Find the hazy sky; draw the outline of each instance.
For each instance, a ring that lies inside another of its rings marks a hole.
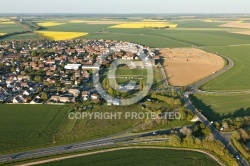
[[[250,13],[250,0],[0,0],[0,13]]]

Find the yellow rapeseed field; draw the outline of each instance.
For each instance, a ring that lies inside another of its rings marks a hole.
[[[2,36],[6,34],[7,33],[0,33],[0,36]]]
[[[15,24],[15,22],[11,21],[0,21],[0,24]]]
[[[108,28],[152,28],[156,27],[161,28],[169,26],[167,27],[171,28],[175,28],[179,25],[178,24],[174,24],[165,22],[133,22],[129,23],[126,23],[115,25]]]
[[[46,27],[48,27],[60,25],[62,25],[66,23],[52,22],[40,22],[36,24],[39,26]]]
[[[74,23],[87,23],[89,21],[81,20],[72,20],[69,22]]]
[[[0,18],[0,21],[10,21],[10,19],[4,18]]]
[[[66,32],[50,31],[38,31],[36,32],[44,36],[45,37],[46,37],[53,40],[66,40],[76,38],[78,37],[87,35],[89,33],[81,32]]]
[[[213,22],[213,20],[208,19],[206,20],[202,20],[205,22]]]
[[[79,23],[94,24],[119,24],[126,23],[121,21],[117,21],[109,20],[111,21],[107,20],[94,21],[88,20],[71,20],[70,23]]]

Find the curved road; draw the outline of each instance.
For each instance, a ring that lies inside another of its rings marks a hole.
[[[94,148],[107,146],[116,144],[117,142],[124,141],[132,140],[139,137],[154,135],[151,133],[147,133],[145,134],[140,134],[132,136],[122,137],[118,138],[110,137],[95,140],[91,141],[78,143],[74,144],[59,146],[48,148],[41,149],[19,153],[0,156],[0,163],[3,162],[13,161],[22,159],[26,159],[45,156],[65,153]],[[231,146],[230,141],[226,140],[215,128],[194,106],[191,102],[188,96],[189,94],[193,94],[197,92],[198,88],[206,83],[211,80],[215,78],[229,70],[234,66],[234,62],[229,58],[222,55],[219,55],[224,58],[228,61],[228,66],[223,69],[204,79],[192,85],[190,88],[191,91],[186,93],[182,94],[182,96],[185,102],[188,109],[192,110],[195,115],[207,126],[211,129],[215,138],[216,139],[222,142],[228,150],[234,157],[236,156],[240,156],[240,160],[237,161],[243,166],[247,166],[249,165],[239,153]],[[158,134],[164,134],[168,133],[172,129],[164,131],[158,132],[156,133]]]
[[[194,84],[190,87],[190,92],[185,93],[183,94],[183,98],[186,104],[186,107],[192,111],[200,120],[203,123],[208,127],[210,128],[212,132],[215,139],[218,140],[224,144],[224,145],[227,149],[234,157],[239,156],[241,160],[237,160],[241,166],[248,166],[250,165],[241,155],[235,148],[231,145],[230,140],[228,140],[222,136],[218,130],[209,122],[207,118],[202,115],[195,107],[190,100],[188,96],[188,95],[196,93],[200,87],[213,79],[221,75],[234,67],[235,64],[234,61],[227,57],[222,55],[217,54],[219,53],[214,53],[222,57],[228,61],[228,65],[226,67],[219,71],[201,80]],[[204,50],[204,51],[208,51],[209,52],[208,50]]]
[[[228,64],[226,67],[219,71],[199,81],[191,86],[191,90],[196,90],[203,85],[215,78],[221,75],[229,70],[234,67],[235,64],[234,61],[227,57],[219,54],[217,53],[213,53],[220,56],[227,60]],[[209,51],[204,49],[204,51],[210,52]]]
[[[157,133],[148,132],[141,134],[137,134],[130,136],[117,137],[120,135],[117,135],[105,138],[84,142],[59,146],[34,150],[23,152],[13,154],[9,154],[0,156],[0,163],[3,162],[12,162],[12,161],[28,159],[39,157],[46,157],[46,156],[72,152],[81,151],[89,149],[97,148],[114,145],[120,142],[129,141],[133,140],[136,138],[152,136],[159,135],[170,134],[171,130],[180,130],[181,128],[180,126],[179,128],[167,129],[168,130],[157,131]]]
[[[238,160],[239,164],[243,166],[248,166],[249,164],[247,162],[233,146],[231,145],[230,140],[225,139],[217,129],[209,122],[207,118],[202,115],[194,106],[191,102],[188,96],[186,95],[184,95],[183,98],[185,100],[186,106],[188,109],[192,110],[192,111],[200,120],[203,123],[208,127],[209,127],[212,132],[213,135],[216,140],[218,140],[224,144],[224,145],[227,149],[234,157],[239,156],[240,158],[240,160]]]

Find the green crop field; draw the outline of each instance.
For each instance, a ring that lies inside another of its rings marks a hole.
[[[137,69],[121,68],[117,68],[116,71],[115,76],[120,78],[116,78],[116,80],[118,84],[127,83],[131,80],[136,81],[138,84],[141,79],[146,79],[147,77],[147,70],[145,69],[135,68]]]
[[[162,48],[169,47],[167,48],[186,47],[190,47],[187,44],[178,42],[174,40],[168,39],[170,38],[163,37],[159,35],[157,36],[153,35],[141,34],[129,34],[107,33],[93,33],[95,34],[90,34],[82,38],[87,39],[99,39],[114,40],[123,41],[127,41],[144,45],[151,47]]]
[[[128,41],[145,45],[152,47],[162,48],[167,47],[167,48],[180,47],[190,47],[191,43],[199,46],[226,46],[240,44],[250,44],[249,38],[247,35],[235,34],[225,31],[224,32],[222,27],[221,31],[219,28],[214,30],[195,30],[189,29],[191,30],[172,29],[166,30],[148,29],[143,29],[110,29],[106,32],[100,33],[94,33],[82,38],[91,39],[108,39],[115,40]]]
[[[244,90],[249,90],[250,88],[250,74],[249,76],[250,70],[250,65],[249,67],[250,61],[250,46],[232,46],[230,47],[209,47],[209,50],[211,50],[218,53],[226,56],[230,58],[235,62],[235,66],[224,74],[220,76],[209,82],[203,86],[203,89],[212,91],[217,90],[231,91]]]
[[[177,22],[178,23],[178,27],[181,28],[215,28],[219,26],[220,24],[221,26],[221,23],[215,22],[205,22],[201,20],[187,21],[184,20]]]
[[[186,21],[188,20],[178,20],[172,21],[180,25],[176,28],[172,29],[165,29],[165,30],[145,28],[135,29],[127,29],[123,28],[119,29],[113,28],[109,28],[109,26],[113,25],[117,22],[122,21],[124,22],[124,20],[110,20],[111,23],[107,24],[99,23],[98,22],[104,21],[99,19],[86,19],[76,18],[73,19],[83,20],[96,21],[96,24],[86,23],[75,23],[69,22],[74,18],[59,19],[51,19],[43,20],[46,24],[46,21],[54,22],[63,23],[62,25],[51,26],[47,27],[42,27],[42,30],[49,31],[76,32],[86,32],[90,34],[80,38],[89,39],[104,39],[119,40],[128,41],[145,45],[152,47],[157,47],[161,48],[166,47],[190,47],[189,43],[201,46],[225,46],[239,44],[250,44],[250,42],[247,35],[244,35],[229,33],[231,31],[240,31],[236,28],[229,28],[220,27],[218,26],[224,23],[214,22],[205,22],[202,20]],[[6,30],[10,30],[15,33],[17,30],[10,28],[2,27],[2,28]],[[127,19],[126,22],[131,22],[138,21],[140,20],[133,20]],[[19,26],[14,24],[15,25],[3,25],[6,26]],[[24,40],[27,38],[19,38]],[[1,25],[0,27],[0,32],[1,34]]]
[[[165,88],[163,83],[162,82],[162,74],[160,68],[154,68],[154,81],[153,88]]]
[[[25,30],[20,26],[14,23],[12,24],[6,24],[0,23],[0,33],[8,33],[17,32],[21,32]]]
[[[54,31],[71,32],[89,32],[87,33],[95,32],[99,32],[97,31],[105,29],[110,26],[112,25],[108,24],[94,24],[78,23],[66,23],[64,24],[55,26],[47,27],[42,27],[42,30],[49,31]]]
[[[196,152],[176,150],[154,149],[145,149],[131,149],[114,151],[96,154],[80,157],[63,160],[44,164],[40,165],[53,166],[57,166],[62,165],[66,166],[75,165],[83,165],[94,166],[98,165],[107,166],[128,166],[126,165],[135,166],[139,165],[148,166],[156,165],[159,166],[171,165],[180,166],[185,165],[194,166],[198,165],[209,166],[217,166],[218,163],[208,156],[204,154]]]
[[[41,27],[43,28],[40,30],[50,31],[75,32],[85,32],[90,33],[86,36],[82,37],[79,38],[88,39],[105,39],[116,40],[127,41],[141,44],[153,47],[189,47],[189,45],[187,44],[178,42],[165,37],[160,37],[162,36],[158,34],[154,35],[154,30],[146,28],[136,29],[122,29],[108,28],[108,27],[114,25],[112,24],[97,24],[77,23],[73,23],[57,20],[53,20],[61,23],[65,23],[65,24],[47,27]]]
[[[118,68],[116,71],[116,75],[117,77],[119,76],[120,78],[116,78],[117,83],[120,84],[127,84],[131,80],[135,81],[138,85],[142,77],[145,82],[148,77],[147,76],[147,69],[142,69],[138,68],[136,69]],[[153,68],[154,75],[154,79],[153,77],[154,84],[152,86],[155,88],[159,88],[163,86],[162,82],[162,78],[160,68]],[[107,76],[108,73],[107,72],[103,75]],[[121,78],[122,76],[124,78]]]
[[[196,94],[192,99],[197,107],[197,108],[201,110],[202,112],[208,119],[213,120],[217,120],[226,118],[231,117],[240,117],[245,116],[250,114],[250,94]]]
[[[8,151],[27,148],[45,145],[46,144],[52,144],[53,136],[54,133],[57,129],[67,114],[69,109],[65,106],[38,105],[1,105],[0,108],[0,152]]]
[[[4,37],[0,37],[0,40],[4,40],[8,41],[13,40],[30,40],[39,39],[39,36],[33,33],[28,33],[26,34],[21,34],[8,36]]]
[[[115,29],[117,28],[109,28],[108,27],[107,32],[115,34],[138,34],[136,35],[141,34],[149,34],[147,35],[153,34],[151,33],[155,31],[154,29],[144,28],[135,29],[119,28]]]
[[[118,75],[121,76],[146,76],[147,74],[147,69],[142,69],[138,68],[134,69],[124,68],[117,68],[116,71],[115,75],[116,73],[117,77]]]
[[[55,138],[57,142],[73,142],[93,139],[106,136],[124,131],[133,127],[141,123],[141,120],[137,119],[132,119],[134,120],[124,118],[124,113],[121,119],[108,119],[102,118],[104,119],[92,118],[92,120],[89,116],[81,119],[76,119],[75,117],[72,121],[72,119],[67,118],[61,126],[57,133],[56,132]],[[142,111],[141,107],[138,105],[139,106],[132,105],[123,107],[115,106],[111,106],[101,105],[103,106],[94,107],[92,111],[87,111],[87,113],[100,112],[98,113],[108,112],[112,113],[119,112],[123,112],[127,110],[135,112]]]
[[[158,36],[165,37],[165,38],[169,37],[182,41],[186,42],[190,44],[194,44],[200,46],[226,46],[240,44],[250,44],[249,36],[245,35],[235,34],[223,31],[203,30],[157,30],[155,36],[158,34]]]

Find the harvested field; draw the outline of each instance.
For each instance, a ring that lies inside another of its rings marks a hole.
[[[175,49],[163,49],[161,50],[162,56],[164,59],[164,64],[166,72],[167,72],[168,78],[169,83],[174,86],[185,86],[191,84],[200,80],[218,71],[224,67],[224,62],[223,58],[211,53],[208,53],[204,51],[198,49],[192,48],[177,48]]]
[[[245,23],[241,21],[234,21],[236,22],[230,22],[225,24],[219,25],[222,27],[239,28],[243,28],[250,29],[250,23]]]

